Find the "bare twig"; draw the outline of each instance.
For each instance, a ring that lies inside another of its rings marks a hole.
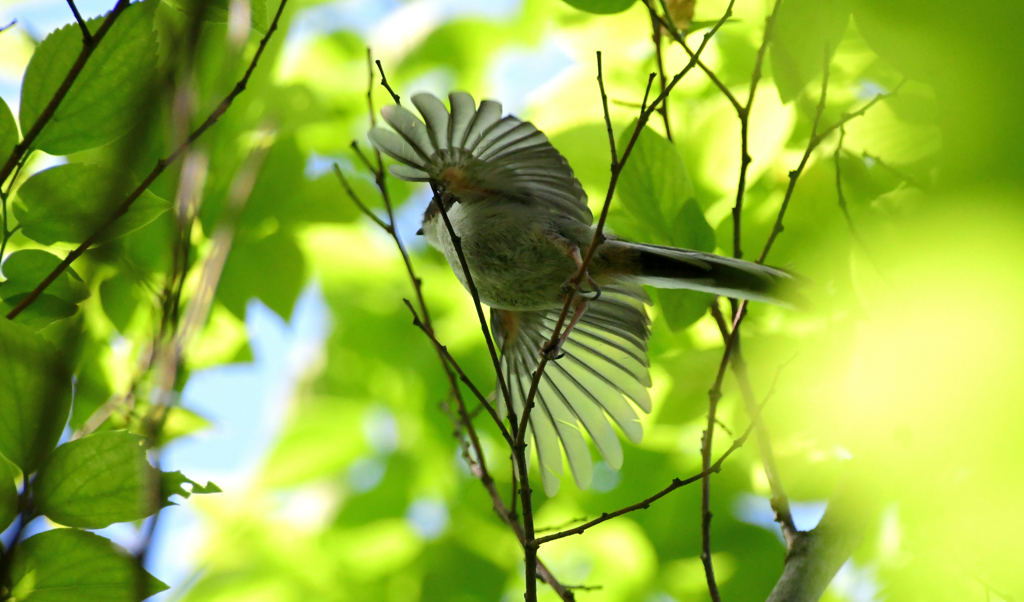
[[[256,52],[245,73],[232,90],[210,114],[204,122],[198,127],[167,157],[158,161],[155,167],[136,189],[132,191],[113,213],[96,231],[80,244],[37,286],[15,307],[7,315],[7,319],[13,319],[38,298],[46,288],[78,258],[95,243],[106,230],[128,211],[131,206],[168,166],[174,163],[194,141],[204,134],[228,110],[235,98],[245,90],[249,80],[259,61],[270,38],[276,30],[287,0],[282,0],[267,32],[261,40]],[[94,48],[98,43],[113,15],[110,16],[96,33],[93,46],[85,48]],[[8,175],[0,169],[0,181]],[[41,130],[42,115],[37,124]],[[17,148],[12,158],[18,153]]]
[[[757,53],[748,93],[747,101],[742,110],[737,109],[741,124],[741,164],[735,204],[732,211],[734,232],[733,237],[733,257],[742,258],[742,212],[747,180],[748,169],[752,159],[749,153],[749,121],[756,92],[763,70],[763,63],[766,50],[773,34],[775,18],[780,4],[780,0],[776,0],[772,12],[766,20],[763,39]]]
[[[578,535],[592,527],[622,515],[638,510],[646,510],[655,502],[675,490],[703,479],[711,474],[720,472],[722,466],[725,460],[743,445],[755,427],[753,419],[746,429],[716,461],[697,474],[685,479],[674,478],[671,484],[657,493],[639,502],[609,513],[604,513],[600,516],[577,527],[549,535],[538,539],[536,543],[541,544],[573,535]]]
[[[119,0],[115,6],[96,32],[92,37],[92,43],[84,44],[82,50],[63,81],[40,114],[31,128],[24,135],[23,139],[14,148],[11,154],[0,169],[0,183],[4,182],[24,155],[28,152],[35,140],[52,117],[85,66],[89,58],[120,15],[127,9],[130,4],[129,0]]]
[[[396,105],[401,105],[400,96],[396,93],[392,89],[388,82],[381,63],[379,59],[375,61],[381,76],[381,80],[380,84],[388,91]]]
[[[93,40],[88,28],[73,0],[66,0],[83,34],[83,42],[85,46],[91,45]]]
[[[437,340],[433,332],[429,332],[409,300],[405,299],[405,304],[413,315],[414,325],[421,330],[433,341],[444,358],[458,374],[460,380],[470,389],[480,402],[482,407],[490,414],[494,422],[498,425],[503,437],[511,449],[514,445],[514,441],[510,433],[498,416],[496,411],[487,399],[466,374],[456,360],[451,356],[446,347]]]
[[[667,82],[665,73],[662,46],[661,20],[652,6],[645,0],[650,15],[652,30],[652,41],[654,45],[654,53],[656,61],[659,83],[661,92],[664,92]],[[668,102],[662,102],[658,111],[661,116],[666,136],[669,141],[672,141],[672,136],[668,111]]]
[[[796,169],[789,172],[789,180],[784,198],[776,218],[775,223],[757,263],[763,263],[775,240],[783,230],[783,220],[789,205],[797,181],[805,168],[812,153],[821,141],[824,134],[819,134],[818,130],[821,118],[825,107],[830,70],[830,53],[826,47],[824,69],[820,97],[814,115],[809,143],[806,148]],[[836,124],[826,129],[826,133],[839,127],[855,115],[845,116]],[[878,97],[857,112],[861,114],[877,101]]]
[[[337,163],[333,163],[333,169],[346,193],[349,197],[366,216],[382,229],[389,234],[393,233],[393,228],[390,224],[385,222],[371,210],[368,207],[359,197],[351,187]]]

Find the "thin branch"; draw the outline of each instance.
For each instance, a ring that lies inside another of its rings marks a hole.
[[[385,222],[364,204],[349,184],[346,178],[337,163],[333,163],[333,169],[346,193],[356,206],[369,218],[382,229],[390,235],[394,228],[389,224]]]
[[[73,0],[66,0],[82,32],[84,46],[88,46],[92,44],[92,36],[89,31],[87,24],[83,19]]]
[[[107,229],[129,210],[131,206],[168,166],[174,163],[194,141],[204,134],[228,110],[235,98],[243,92],[270,38],[276,30],[287,0],[281,0],[279,7],[250,64],[245,73],[232,90],[211,113],[203,123],[197,128],[167,157],[158,161],[156,166],[137,188],[133,190],[113,213],[96,231],[80,244],[37,286],[15,307],[7,315],[7,319],[13,319],[38,298],[47,287],[79,257],[94,244]],[[92,49],[97,45],[113,15],[110,16],[96,33]],[[8,174],[1,170],[0,182]],[[34,129],[42,122],[42,115]],[[12,158],[18,153],[17,148]]]
[[[756,424],[756,434],[763,465],[772,495],[771,504],[775,514],[775,519],[781,526],[788,548],[795,537],[797,530],[790,510],[788,497],[782,485],[770,440],[770,435],[759,412]],[[737,334],[730,360],[732,370],[737,379],[748,414],[753,415],[757,409],[757,404]],[[723,340],[727,342],[731,337],[728,325],[716,301],[711,304],[711,313],[717,324]],[[770,398],[774,393],[781,371],[793,360],[791,359],[779,366],[765,399]]]
[[[667,81],[665,73],[662,46],[661,20],[651,5],[645,0],[650,15],[652,31],[652,41],[654,45],[654,53],[656,60],[659,83],[661,92],[665,91]],[[672,141],[672,136],[668,111],[668,102],[663,102],[658,111],[661,115],[667,140]]]
[[[2,33],[13,27],[17,22],[17,20],[12,20],[10,23],[4,26],[0,27],[0,33]]]
[[[86,64],[91,55],[117,19],[130,5],[129,0],[118,0],[118,2],[93,36],[91,44],[84,44],[82,50],[63,81],[40,114],[31,128],[24,134],[24,138],[15,147],[0,170],[0,183],[4,182],[21,159],[28,151],[45,126],[53,116]]]
[[[733,257],[742,258],[742,212],[747,181],[748,169],[752,159],[749,153],[749,121],[756,92],[762,75],[764,57],[774,31],[774,25],[780,4],[780,0],[776,0],[771,13],[765,20],[765,30],[761,45],[758,49],[749,87],[747,101],[742,110],[736,109],[741,123],[741,165],[735,203],[732,211],[734,232],[733,237]]]
[[[666,16],[659,15],[651,4],[651,0],[643,0],[657,21],[686,52],[692,58],[695,54],[686,42],[684,34],[667,15],[669,11],[665,0],[659,0],[660,5]],[[736,110],[741,111],[742,107],[734,95],[729,89],[707,65],[698,59],[697,65],[708,77],[712,82],[722,93]],[[726,19],[731,16],[732,5],[727,8]]]
[[[576,527],[537,539],[538,545],[570,536],[580,534],[592,527],[617,517],[635,511],[648,509],[653,503],[677,489],[703,479],[711,474],[720,472],[724,461],[737,450],[744,445],[755,426],[755,422],[752,420],[740,437],[712,464],[697,474],[685,479],[674,478],[671,484],[657,493],[641,501],[612,512],[604,513],[601,516]]]
[[[597,51],[596,55],[598,76],[597,77],[600,92],[605,123],[609,141],[609,146],[612,159],[612,170],[618,163],[618,159],[615,140],[608,107],[608,98],[605,90],[603,78],[602,55],[601,51]]]
[[[380,84],[388,91],[396,105],[401,105],[400,98],[398,94],[393,91],[388,82],[381,63],[379,59],[375,61],[381,76],[381,80]]]
[[[413,315],[414,325],[425,333],[435,344],[445,359],[457,373],[461,381],[467,386],[480,402],[482,407],[488,412],[501,431],[503,437],[510,448],[514,445],[514,441],[508,430],[498,416],[496,411],[487,399],[466,374],[444,345],[439,342],[433,332],[429,332],[409,300],[404,299],[405,304]]]
[[[824,111],[830,74],[830,53],[826,47],[824,68],[820,95],[813,121],[809,142],[796,169],[789,172],[789,180],[784,198],[772,230],[757,262],[763,264],[777,236],[783,231],[783,220],[787,210],[798,179],[806,166],[811,155],[825,135],[817,133],[821,117]],[[836,124],[827,129],[826,132],[830,132],[857,115],[853,114],[847,114]],[[856,113],[861,114],[878,101],[878,96]]]

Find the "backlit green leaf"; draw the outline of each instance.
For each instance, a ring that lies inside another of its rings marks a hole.
[[[13,151],[15,146],[19,140],[19,136],[16,122],[6,102],[0,97],[0,164],[6,161]]]
[[[47,459],[33,484],[34,498],[40,512],[59,524],[84,528],[102,528],[114,523],[143,519],[158,509],[158,473],[148,462],[143,438],[125,431],[102,431],[59,446]]]
[[[694,197],[693,184],[676,146],[649,128],[644,126],[623,168],[617,188],[623,206],[635,217],[642,227],[648,228],[655,234],[656,240],[638,241],[672,244],[672,218],[688,200]],[[635,123],[624,129],[618,145],[620,153],[625,150],[635,128]]]
[[[32,304],[18,315],[14,320],[35,330],[40,329],[53,321],[69,317],[77,311],[77,304],[89,296],[88,287],[73,269],[68,268],[56,278]],[[7,311],[16,306],[61,263],[62,258],[42,250],[30,249],[13,252],[4,262],[2,270],[6,280],[0,285],[0,305]]]
[[[19,189],[19,201],[14,206],[14,213],[26,236],[43,244],[61,242],[80,243],[100,229],[135,186],[128,176],[97,165],[71,163],[47,169],[32,176]],[[96,242],[110,241],[149,224],[170,208],[170,203],[145,190],[129,209],[99,236]]]
[[[851,0],[786,0],[779,5],[771,47],[770,59],[773,76],[781,98],[785,103],[793,100],[810,80],[822,72],[826,58],[831,59],[845,31],[851,12]]]
[[[246,303],[255,296],[263,301],[268,307],[286,318],[291,315],[292,307],[305,281],[304,258],[292,234],[284,232],[279,232],[258,240],[249,242],[240,242],[234,245],[226,262],[217,292],[217,296],[231,312],[244,319]]]
[[[167,589],[166,585],[138,566],[136,560],[124,550],[103,537],[75,529],[55,529],[27,538],[15,551],[10,569],[11,599],[20,602],[134,602],[140,599],[140,592],[145,598]]]
[[[114,140],[134,127],[153,91],[151,86],[157,55],[157,42],[153,24],[153,14],[158,2],[151,0],[131,5],[120,15],[92,54],[53,116],[34,143],[34,147],[52,154],[66,154],[98,146]],[[82,34],[77,24],[70,23],[47,36],[36,50],[26,72],[21,95],[20,121],[23,132],[31,129],[72,68],[82,49]],[[103,18],[88,20],[89,29],[95,32],[100,28]]]
[[[13,466],[2,456],[0,456],[0,530],[4,530],[12,523],[18,512],[18,493],[15,481],[15,472]]]
[[[622,12],[629,8],[634,4],[635,0],[563,0],[569,5],[584,11],[597,14],[610,14]]]
[[[33,472],[43,459],[55,446],[67,421],[71,403],[71,378],[66,365],[58,351],[49,343],[24,326],[5,319],[0,319],[0,453],[19,467],[26,474]]]

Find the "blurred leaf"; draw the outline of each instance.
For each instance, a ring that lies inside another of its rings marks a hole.
[[[257,225],[271,216],[281,222],[290,221],[292,208],[303,201],[303,194],[306,181],[304,177],[305,159],[292,137],[286,137],[277,140],[268,152],[260,168],[241,218],[241,225]]]
[[[288,487],[336,474],[369,450],[362,431],[366,405],[338,397],[320,396],[305,400],[297,406],[291,424],[267,459],[262,477],[269,487]]]
[[[72,316],[77,312],[77,304],[89,296],[88,288],[75,271],[69,267],[27,308],[18,315],[14,320],[34,330],[39,330],[54,321]],[[3,265],[3,273],[6,279],[0,286],[1,306],[5,314],[15,307],[61,263],[62,259],[45,251],[34,249],[12,252]]]
[[[160,431],[156,446],[160,447],[177,438],[210,428],[212,424],[209,420],[190,410],[177,405],[169,409],[163,427]]]
[[[98,230],[134,187],[128,177],[101,166],[82,164],[65,164],[36,173],[23,184],[18,192],[19,200],[14,206],[14,212],[25,236],[46,245],[62,242],[81,243]],[[98,237],[97,242],[104,242],[117,238],[151,223],[170,208],[170,203],[145,189],[129,209]]]
[[[8,105],[1,97],[0,100],[0,161],[6,161],[10,156],[19,140],[19,135],[17,125]]]
[[[715,295],[698,291],[661,289],[657,293],[663,315],[672,331],[677,331],[689,326],[703,316],[714,299]],[[714,251],[716,244],[714,231],[708,223],[700,207],[692,197],[684,203],[674,221],[671,242],[673,246],[707,252]]]
[[[104,144],[124,134],[135,126],[141,109],[150,98],[152,78],[156,68],[157,43],[153,25],[154,10],[160,2],[149,0],[133,4],[122,13],[92,54],[54,115],[34,143],[34,147],[51,154],[62,155]],[[82,32],[76,23],[70,23],[48,35],[36,50],[26,72],[21,94],[20,121],[23,132],[31,129],[50,100],[61,85],[82,50]],[[104,19],[96,18],[87,22],[91,31],[96,32]]]
[[[19,503],[18,492],[15,481],[16,474],[12,465],[2,456],[0,456],[0,530],[6,530],[17,515]]]
[[[125,333],[139,303],[139,298],[135,295],[133,281],[123,272],[118,272],[101,283],[99,289],[101,305],[105,314],[120,333]]]
[[[19,545],[14,552],[10,568],[11,599],[29,602],[136,602],[141,590],[146,598],[169,587],[139,567],[135,559],[124,550],[103,537],[75,529],[55,529],[32,536]],[[145,580],[144,585],[137,582],[141,578]]]
[[[675,145],[645,126],[641,131],[633,149],[624,166],[618,184],[617,191],[624,207],[645,227],[656,233],[656,240],[643,242],[657,242],[670,245],[673,237],[670,217],[677,214],[687,201],[694,198],[693,183]],[[621,152],[626,148],[634,130],[635,122],[625,129],[617,145]]]
[[[588,12],[598,14],[612,14],[622,12],[629,8],[634,4],[635,0],[563,0],[572,7]]]
[[[709,252],[715,249],[715,236],[694,196],[693,183],[675,145],[645,126],[641,132],[623,169],[618,186],[618,193],[623,205],[636,219],[641,230],[654,232],[655,236],[639,242],[652,242]],[[658,290],[658,297],[666,320],[673,331],[687,327],[702,316],[713,298],[711,294],[682,290]],[[632,125],[624,131],[619,143],[619,149],[625,149],[633,130]]]
[[[105,527],[113,523],[137,520],[147,517],[157,510],[157,472],[148,462],[143,438],[125,431],[103,431],[60,445],[46,460],[32,486],[34,499],[40,512],[58,524],[92,529]]]
[[[162,0],[167,4],[191,16],[201,15],[204,21],[216,23],[227,23],[229,18],[229,0]],[[267,0],[247,0],[250,6],[251,26],[257,31],[262,34],[267,32],[270,22],[270,17],[268,13]]]
[[[71,404],[71,379],[62,357],[53,346],[25,327],[5,319],[0,319],[0,453],[15,464],[27,475],[33,472],[43,459],[55,446],[67,422]]]
[[[15,251],[9,255],[2,267],[5,280],[0,287],[0,295],[7,299],[30,292],[53,270],[61,263],[62,258],[45,251],[36,249]],[[60,276],[45,289],[45,294],[53,296],[72,303],[78,303],[89,297],[89,291],[87,286],[73,268],[66,268]]]
[[[246,242],[239,241],[233,246],[225,264],[216,296],[237,317],[244,320],[246,303],[253,297],[259,298],[270,308],[286,319],[291,315],[292,307],[306,280],[304,258],[292,234],[280,231],[258,240]]]
[[[174,505],[168,498],[172,495],[178,495],[187,499],[193,494],[209,494],[223,492],[217,485],[210,481],[204,486],[184,476],[180,471],[168,472],[165,471],[160,474],[162,506]],[[186,483],[190,486],[188,488],[184,487]]]
[[[102,360],[104,353],[108,348],[108,342],[104,340],[88,340],[83,342],[79,355],[80,364],[75,371],[74,392],[74,397],[69,425],[73,429],[80,429],[96,410],[105,404],[114,393]]]
[[[785,104],[794,99],[811,79],[821,73],[827,57],[831,60],[847,26],[851,11],[851,0],[833,0],[824,2],[817,0],[786,0],[779,5],[771,47],[770,59],[773,77],[781,99]]]

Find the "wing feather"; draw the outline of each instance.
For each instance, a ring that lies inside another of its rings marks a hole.
[[[530,431],[535,442],[545,491],[550,495],[557,489],[556,479],[562,472],[562,448],[578,487],[584,488],[591,482],[593,466],[583,433],[587,433],[608,465],[616,470],[622,465],[622,449],[611,423],[615,423],[631,442],[638,443],[643,434],[636,408],[649,413],[652,405],[647,388],[650,384],[646,347],[649,325],[644,305],[647,298],[635,285],[611,285],[605,287],[600,298],[591,302],[586,313],[563,347],[564,356],[549,363],[539,385],[530,419]],[[502,354],[501,362],[510,384],[511,405],[520,417],[540,356],[540,349],[551,338],[559,310],[512,312],[511,320],[501,314],[504,310],[492,310],[492,327]],[[500,391],[497,396],[502,417],[508,411]],[[511,333],[504,330],[510,322],[516,324]]]
[[[380,111],[391,130],[374,127],[368,137],[378,149],[409,168],[391,167],[391,173],[401,179],[412,181],[433,181],[446,185],[460,202],[469,202],[499,194],[524,203],[537,205],[588,224],[592,223],[593,217],[587,205],[585,192],[565,159],[550,143],[546,136],[532,124],[510,115],[502,117],[502,106],[495,101],[483,100],[476,108],[472,97],[463,91],[449,94],[450,111],[434,96],[422,93],[412,96],[412,102],[424,119],[420,119],[401,106],[386,106]]]

